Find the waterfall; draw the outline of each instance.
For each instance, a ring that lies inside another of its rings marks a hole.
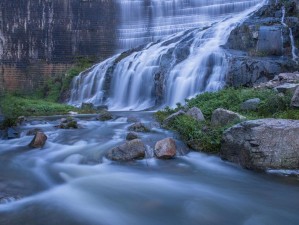
[[[233,15],[251,7],[261,1],[245,0],[117,0],[117,3],[120,10],[120,20],[117,31],[118,52],[135,47],[139,45],[159,40],[163,37],[183,31],[188,29],[205,27],[222,20],[228,16]]]
[[[290,29],[288,29],[289,31],[289,37],[291,42],[291,46],[292,60],[296,63],[298,64],[299,62],[298,60],[299,58],[297,54],[298,50],[295,45],[295,43],[292,30],[285,22],[285,8],[283,5],[282,9],[282,13],[281,24],[285,27]],[[282,44],[283,42],[283,34],[282,36]]]
[[[249,15],[263,5],[266,1],[240,1],[232,3],[232,1],[217,1],[209,1],[216,2],[214,6],[218,11],[217,4],[221,8],[225,2],[229,5],[234,4],[239,7],[228,7],[229,10],[221,16],[221,19],[208,27],[187,29],[163,38],[159,41],[153,42],[137,50],[132,50],[113,57],[95,66],[88,71],[82,73],[73,80],[71,93],[70,104],[80,106],[82,102],[90,102],[96,105],[106,104],[110,110],[142,110],[164,105],[173,106],[179,102],[183,103],[185,99],[206,91],[217,91],[225,85],[225,78],[227,70],[227,62],[224,50],[220,47],[225,44],[231,31]],[[161,1],[146,1],[149,2],[172,2],[174,3],[185,2],[193,3],[198,1]],[[141,4],[144,1],[137,1]]]
[[[289,28],[289,34],[291,42],[292,52],[292,60],[296,63],[298,64],[299,63],[298,50],[295,45],[294,37],[293,36],[292,30],[293,29]]]

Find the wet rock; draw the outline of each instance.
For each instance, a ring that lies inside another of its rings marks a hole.
[[[180,110],[177,112],[172,114],[165,119],[162,124],[163,126],[167,126],[172,122],[178,117],[182,115],[183,115],[187,114],[182,110]]]
[[[29,147],[36,148],[41,148],[45,145],[47,138],[47,136],[42,132],[37,132],[29,145]]]
[[[134,125],[129,126],[128,130],[130,131],[141,132],[151,132],[149,131],[151,130],[142,123],[138,122],[136,123],[132,124]]]
[[[297,87],[291,100],[291,107],[298,108],[299,108],[299,87]]]
[[[221,108],[217,108],[219,109],[214,110],[212,114],[211,123],[212,126],[223,126],[230,125],[230,124],[242,121],[246,119],[245,117],[240,115],[240,114],[227,110]]]
[[[191,139],[193,140],[190,140],[186,143],[188,147],[189,147],[194,150],[200,151],[203,150],[202,144],[200,140],[196,139]]]
[[[100,121],[107,121],[113,119],[113,118],[112,114],[108,111],[107,110],[103,110],[98,114],[96,119]]]
[[[295,72],[293,73],[282,73],[277,76],[277,80],[281,82],[288,83],[298,83],[299,81],[299,72]]]
[[[162,140],[161,140],[157,142],[155,146],[154,153],[157,158],[164,159],[170,159],[174,157],[175,157],[176,153],[176,145],[175,140],[174,140],[171,138],[167,138]]]
[[[43,131],[39,128],[35,128],[30,130],[26,133],[27,136],[31,136],[36,135],[37,132],[41,132]]]
[[[280,93],[284,93],[284,94],[288,92],[294,93],[296,89],[299,85],[299,84],[286,83],[281,85],[280,85],[276,87],[275,86],[275,90],[276,90]]]
[[[140,119],[139,119],[135,117],[128,117],[127,120],[128,123],[135,123],[140,122]]]
[[[58,128],[63,129],[78,129],[78,124],[76,120],[72,117],[67,117],[69,118],[62,118],[61,121],[60,125],[58,125]]]
[[[126,137],[126,140],[130,141],[136,139],[138,139],[139,138],[137,133],[133,132],[129,132]]]
[[[10,127],[6,128],[6,129],[4,133],[6,134],[4,134],[5,138],[10,139],[15,139],[20,137],[20,133],[18,129],[15,127]]]
[[[93,110],[94,109],[94,105],[91,103],[82,103],[81,105],[81,109],[84,110]]]
[[[116,161],[129,161],[137,159],[141,159],[145,157],[146,147],[144,143],[139,139],[134,139],[136,140],[129,141],[124,144],[121,145],[112,149],[110,149],[106,155],[107,158]]]
[[[221,150],[221,158],[228,161],[240,164],[242,167],[255,170],[278,169],[299,169],[299,141],[298,137],[299,133],[299,121],[295,120],[271,119],[261,119],[259,120],[246,121],[232,127],[224,132]]]
[[[194,107],[190,109],[189,109],[186,114],[187,115],[191,116],[193,118],[198,121],[205,121],[204,115],[203,114],[199,108],[195,107]]]
[[[250,99],[242,103],[240,107],[242,109],[240,110],[249,111],[256,111],[261,101],[259,98],[253,98],[255,99]]]
[[[16,122],[18,125],[22,125],[22,123],[26,121],[26,117],[24,116],[19,116],[16,121]]]

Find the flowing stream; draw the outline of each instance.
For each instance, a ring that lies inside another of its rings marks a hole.
[[[165,31],[165,35],[172,31],[177,33],[165,37],[159,41],[150,43],[136,50],[129,51],[120,55],[115,56],[95,66],[88,71],[82,73],[73,80],[71,95],[69,103],[73,105],[80,106],[82,102],[89,102],[95,105],[106,105],[112,110],[141,110],[168,105],[173,107],[178,102],[182,103],[185,99],[206,91],[216,91],[224,86],[227,69],[227,63],[225,51],[220,47],[225,44],[231,31],[253,12],[262,6],[266,2],[261,0],[255,1],[178,1],[122,1],[126,12],[130,12],[127,8],[134,9],[146,2],[151,5],[153,21],[148,25],[136,15],[135,20],[133,16],[125,17],[135,21],[137,28],[127,32],[134,37],[132,45],[136,46],[135,37],[139,32],[139,25],[143,28],[149,26],[152,30],[147,37],[160,37],[159,31]],[[165,23],[171,23],[176,29],[170,27],[160,28]],[[203,22],[202,26],[191,21]],[[125,26],[129,26],[130,22],[128,20]]]
[[[81,128],[77,130],[62,130],[54,127],[60,123],[60,117],[32,119],[21,126],[22,135],[20,139],[6,140],[0,140],[0,224],[11,225],[52,225],[56,224],[73,225],[163,225],[167,224],[178,225],[270,225],[297,225],[299,221],[299,191],[298,178],[256,173],[241,169],[237,166],[221,161],[218,157],[192,152],[188,153],[188,149],[177,139],[178,155],[174,160],[159,160],[152,157],[152,150],[156,141],[166,137],[176,137],[173,133],[161,129],[154,121],[150,112],[115,112],[116,119],[106,122],[96,121],[93,116],[88,116],[77,118],[79,124]],[[146,159],[125,163],[119,163],[110,161],[105,158],[105,151],[125,141],[127,127],[131,124],[126,118],[133,117],[138,118],[152,129],[151,133],[140,134],[148,149]],[[26,136],[27,131],[34,128],[41,128],[49,138],[43,149],[30,149],[27,145],[33,136]]]

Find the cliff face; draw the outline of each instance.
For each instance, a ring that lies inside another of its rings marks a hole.
[[[257,83],[264,82],[272,78],[276,75],[283,72],[293,72],[299,69],[299,53],[298,49],[299,45],[299,1],[295,0],[283,1],[269,0],[267,4],[249,18],[242,24],[232,31],[226,45],[229,61],[229,71],[226,83],[233,86],[251,86]]]
[[[0,58],[1,62],[0,75],[0,91],[4,89],[9,90],[30,90],[34,88],[48,76],[52,76],[63,72],[73,63],[76,57],[85,56],[92,57],[99,60],[105,58],[113,53],[113,49],[115,49],[115,27],[117,23],[117,19],[113,18],[117,13],[117,8],[114,0],[5,0],[0,1]]]

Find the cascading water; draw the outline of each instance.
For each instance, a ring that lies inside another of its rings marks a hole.
[[[293,34],[291,27],[288,26],[285,22],[285,7],[282,7],[282,13],[281,24],[285,27],[289,29],[289,37],[291,42],[291,46],[292,60],[296,63],[298,64],[299,62],[298,60],[299,58],[297,54],[298,54],[298,49],[296,48],[294,39]],[[283,34],[282,36],[282,44],[283,42]]]
[[[258,1],[240,1],[236,2],[226,1],[213,1],[209,6],[205,5],[194,9],[194,11],[201,11],[212,16],[217,15],[215,18],[216,23],[207,28],[198,28],[188,29],[172,35],[157,42],[149,44],[140,50],[128,52],[111,58],[97,65],[87,73],[83,73],[74,79],[69,104],[80,106],[82,102],[90,102],[96,105],[108,105],[110,110],[141,110],[163,105],[173,106],[178,102],[183,102],[185,99],[205,91],[214,91],[223,87],[225,83],[225,79],[227,64],[225,57],[225,53],[220,46],[225,44],[232,29],[248,17],[248,15],[263,5],[265,1]],[[160,2],[165,5],[167,1],[144,1],[152,4]],[[170,1],[174,3],[179,3],[183,6],[182,1]],[[197,1],[188,1],[189,6]],[[183,26],[178,26],[177,32],[183,28]],[[95,84],[93,80],[101,80]],[[179,13],[173,18],[180,17]],[[175,18],[172,25],[176,24]],[[201,21],[200,17],[195,19]],[[138,1],[140,5],[143,1]],[[207,0],[202,2],[207,4]],[[214,11],[210,10],[214,7]],[[186,24],[190,24],[187,20]]]
[[[242,11],[253,6],[258,1],[246,0],[239,0],[235,1],[227,0],[148,0],[117,0],[118,6],[120,10],[121,17],[117,32],[118,34],[118,50],[124,50],[135,47],[139,45],[155,41],[163,37],[183,31],[187,29],[196,28],[200,28],[211,25],[211,24],[224,19],[229,15]]]

